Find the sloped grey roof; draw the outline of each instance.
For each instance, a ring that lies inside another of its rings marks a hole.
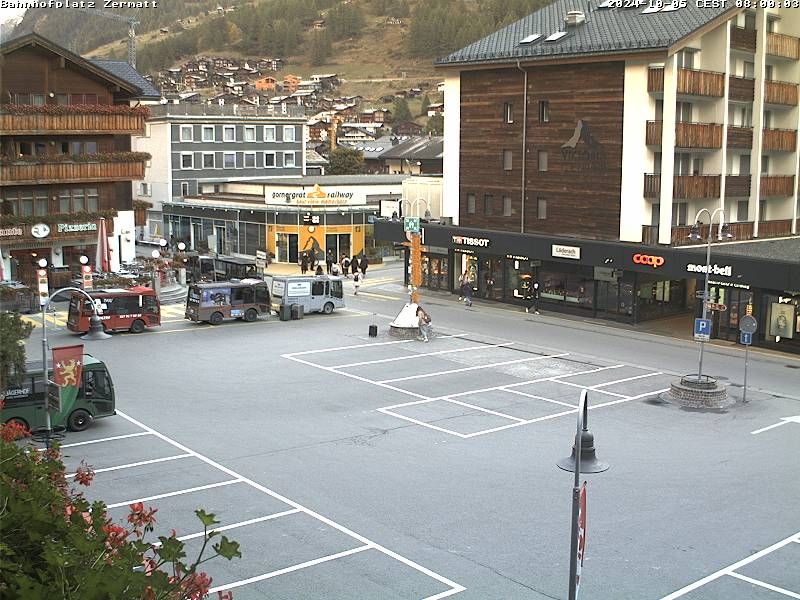
[[[793,237],[784,239],[744,241],[731,243],[713,244],[712,249],[713,257],[718,257],[722,255],[747,257],[752,258],[794,263],[795,265],[800,264],[800,237]],[[678,249],[688,252],[699,253],[706,253],[706,244]]]
[[[733,14],[744,9],[698,7],[696,0],[689,0],[685,7],[666,12],[643,13],[647,3],[635,8],[597,8],[603,0],[557,0],[551,4],[488,36],[436,61],[437,65],[480,63],[593,54],[608,54],[640,50],[665,49],[727,11]],[[586,22],[574,27],[565,27],[564,18],[569,10],[580,10],[585,14]],[[558,31],[567,31],[567,35],[554,42],[544,42],[545,38]],[[520,40],[532,34],[541,34],[540,38],[530,44],[519,44]],[[669,6],[669,0],[663,2]]]
[[[393,139],[397,136],[385,135],[370,141],[340,141],[336,143],[340,146],[343,146],[357,150],[361,152],[365,160],[374,160],[379,158],[393,146]],[[400,143],[396,138],[395,144]]]
[[[124,61],[99,59],[89,59],[90,62],[121,79],[125,80],[140,90],[139,98],[144,99],[161,99],[161,92],[155,87],[128,63]]]
[[[381,155],[382,158],[417,160],[435,160],[443,158],[443,136],[435,136],[433,137],[413,137],[406,141],[392,147]]]

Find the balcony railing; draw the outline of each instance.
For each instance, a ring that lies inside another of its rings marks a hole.
[[[58,183],[102,182],[127,181],[144,178],[145,164],[143,159],[133,159],[127,161],[119,160],[101,160],[90,162],[74,162],[70,161],[56,162],[37,162],[21,161],[0,163],[0,186],[23,185],[36,185]]]
[[[675,148],[688,148],[709,149],[720,148],[722,144],[722,126],[718,124],[703,123],[677,122],[675,126]],[[646,144],[651,145],[660,145],[662,140],[662,121],[648,121],[646,125]]]
[[[783,237],[791,235],[792,219],[765,221],[759,222],[758,239],[765,238]],[[708,225],[702,225],[700,229],[700,240],[693,240],[689,238],[691,226],[676,226],[671,228],[670,244],[674,246],[681,246],[697,244],[705,244],[708,237]],[[728,224],[730,232],[734,240],[743,240],[754,239],[754,230],[752,222],[735,222]],[[648,245],[658,245],[659,226],[642,226],[642,243]],[[717,225],[715,224],[712,231],[712,242],[716,240]]]
[[[797,131],[784,129],[764,129],[762,145],[764,151],[794,152],[797,144]]]
[[[724,73],[680,68],[677,74],[677,93],[680,94],[704,96],[721,97],[724,95]]]
[[[656,93],[663,92],[664,88],[664,67],[659,67],[657,68],[648,68],[648,93]]]
[[[673,198],[680,199],[711,198],[718,198],[720,194],[720,175],[674,175],[673,180]],[[660,196],[661,180],[661,174],[645,174],[643,196],[649,198],[656,198]]]
[[[68,114],[51,114],[41,113],[19,114],[5,111],[0,107],[0,130],[6,135],[73,135],[104,134],[125,135],[144,134],[145,116],[141,114],[84,114],[80,113]]]
[[[764,102],[768,104],[773,104],[795,106],[798,104],[798,85],[794,83],[775,81],[765,81],[765,87]]]
[[[751,175],[726,175],[725,194],[726,198],[731,197],[749,197],[751,190]]]
[[[767,38],[766,53],[770,55],[796,60],[800,59],[800,39],[796,37],[788,35],[775,33],[767,33]]]
[[[661,145],[662,139],[662,131],[663,121],[659,120],[655,121],[646,121],[646,145]]]
[[[782,197],[794,195],[794,176],[772,175],[762,175],[760,178],[760,197]]]
[[[748,102],[753,102],[755,95],[754,88],[755,80],[751,78],[733,76],[729,76],[729,100]]]
[[[754,30],[733,26],[731,29],[731,47],[734,49],[752,53],[755,53],[756,45],[756,31]]]
[[[727,132],[727,146],[733,148],[751,148],[753,141],[753,131],[752,127],[729,126]]]

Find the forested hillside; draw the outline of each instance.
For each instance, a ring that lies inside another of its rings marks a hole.
[[[304,62],[314,65],[336,62],[338,46],[350,44],[364,35],[374,35],[371,40],[372,52],[378,52],[385,38],[375,34],[375,24],[392,19],[402,22],[403,34],[400,47],[391,48],[391,55],[400,59],[433,59],[465,45],[547,4],[547,0],[260,0],[236,4],[235,10],[217,14],[216,5],[230,6],[217,0],[173,0],[159,4],[159,9],[120,10],[115,12],[136,15],[141,22],[137,30],[142,34],[164,27],[170,27],[170,34],[145,43],[139,38],[137,67],[145,73],[171,66],[189,56],[218,52],[234,53],[246,56],[302,56]],[[125,38],[125,24],[76,10],[30,9],[19,27],[21,31],[35,31],[83,54],[111,41]],[[325,18],[325,28],[320,31],[311,31],[312,21]],[[113,51],[120,58],[125,58],[122,45]],[[350,53],[348,60],[359,60]],[[175,26],[180,18],[185,22]],[[397,44],[396,35],[391,43]]]

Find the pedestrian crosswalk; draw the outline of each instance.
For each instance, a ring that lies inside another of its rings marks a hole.
[[[184,320],[185,310],[184,303],[161,305],[161,319],[162,323],[180,322]],[[58,310],[54,311],[49,311],[46,316],[46,322],[48,327],[66,327],[68,314],[66,310]],[[41,313],[35,314],[21,315],[23,320],[31,323],[36,327],[41,327],[42,319]]]

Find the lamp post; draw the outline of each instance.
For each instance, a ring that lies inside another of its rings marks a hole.
[[[53,298],[66,291],[76,291],[86,297],[91,303],[93,311],[90,321],[89,331],[80,339],[91,341],[107,339],[111,337],[103,331],[102,323],[97,312],[97,306],[93,299],[86,291],[76,287],[66,287],[53,292],[42,304],[42,355],[44,386],[45,420],[44,442],[48,448],[53,432],[48,404],[48,394],[50,381],[49,376],[47,331],[46,326],[46,312]],[[47,264],[46,259],[41,259],[38,264],[44,268]]]
[[[707,208],[702,208],[696,213],[695,221],[690,230],[689,239],[696,241],[702,240],[702,235],[699,220],[701,214],[705,212],[709,218],[709,226],[706,240],[707,244],[706,261],[703,298],[702,317],[703,321],[707,320],[709,296],[709,283],[711,248],[713,221],[716,216],[719,215],[717,238],[719,241],[732,238],[728,226],[724,221],[724,209],[718,208],[711,212]],[[705,339],[700,339],[699,364],[697,378],[697,383],[700,384],[702,380],[702,374],[704,351],[704,345]]]

